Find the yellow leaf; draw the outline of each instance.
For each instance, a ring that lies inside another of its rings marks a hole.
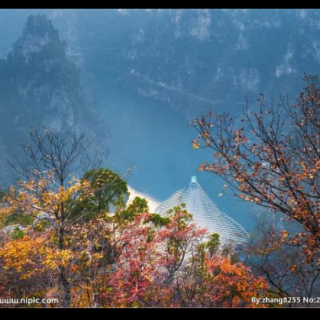
[[[194,149],[199,149],[200,148],[199,143],[195,143],[197,142],[193,143],[193,145],[192,145]]]

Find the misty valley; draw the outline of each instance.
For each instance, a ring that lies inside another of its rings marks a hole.
[[[0,308],[318,308],[317,299],[320,295],[320,144],[320,11],[316,9],[0,9]]]

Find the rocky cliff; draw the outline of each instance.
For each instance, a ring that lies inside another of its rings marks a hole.
[[[104,133],[104,146],[108,140],[108,135],[103,125],[95,114],[89,107],[86,99],[81,81],[81,72],[78,66],[70,60],[66,53],[67,43],[60,39],[58,30],[54,28],[51,21],[45,15],[32,15],[28,19],[21,36],[14,44],[12,50],[5,59],[0,60],[0,134],[1,161],[2,173],[8,173],[5,163],[7,158],[12,158],[13,154],[18,154],[18,142],[25,139],[30,128],[42,124],[57,131],[73,130],[79,133],[84,133],[91,138]]]

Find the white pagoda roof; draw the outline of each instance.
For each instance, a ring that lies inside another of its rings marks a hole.
[[[197,177],[192,177],[189,186],[185,189],[180,190],[176,192],[167,200],[162,203],[156,208],[155,212],[165,216],[168,210],[183,203],[186,205],[186,210],[193,215],[193,219],[200,227],[205,228],[211,233],[216,233],[220,235],[220,240],[222,244],[229,242],[233,242],[239,244],[246,242],[248,240],[249,236],[246,230],[241,225],[218,208],[214,202],[208,197],[197,181]]]

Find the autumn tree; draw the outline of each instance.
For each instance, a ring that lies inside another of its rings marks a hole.
[[[236,123],[230,115],[226,113],[217,116],[212,112],[192,121],[192,125],[198,132],[198,138],[192,141],[194,148],[210,148],[213,152],[214,162],[205,161],[198,169],[222,177],[234,196],[245,201],[251,202],[269,210],[281,213],[290,220],[296,222],[302,227],[302,231],[294,234],[289,234],[284,230],[281,237],[282,241],[302,248],[304,255],[303,263],[315,263],[319,265],[320,240],[320,159],[320,111],[320,90],[310,83],[300,95],[295,104],[291,105],[286,97],[282,97],[278,105],[272,100],[268,103],[261,93],[257,110],[246,104],[240,124]]]
[[[137,214],[134,219],[127,219],[119,225],[115,234],[116,243],[116,261],[117,267],[112,274],[107,274],[107,289],[98,289],[97,299],[101,306],[122,307],[174,307],[251,306],[251,296],[261,297],[267,288],[267,284],[263,277],[258,278],[253,275],[250,270],[241,263],[233,264],[230,259],[219,254],[217,236],[209,237],[207,230],[197,227],[192,218],[183,205],[169,210],[167,220],[160,221],[154,215],[147,213]]]
[[[65,230],[64,249],[59,248],[59,240],[54,226],[38,230],[29,228],[22,239],[12,239],[7,235],[0,250],[0,282],[5,289],[7,296],[20,297],[62,297],[61,292],[60,269],[64,270],[66,278],[70,286],[70,307],[165,307],[252,306],[250,295],[258,297],[266,291],[266,283],[263,278],[254,277],[249,269],[240,263],[235,264],[227,257],[220,255],[218,248],[219,242],[216,236],[210,238],[207,231],[196,226],[190,214],[182,207],[176,207],[168,213],[168,218],[145,212],[128,215],[101,213],[90,220],[67,224]],[[1,214],[9,214],[18,205],[22,204],[26,215],[35,213],[33,206],[38,207],[41,202],[44,210],[52,210],[59,198],[69,198],[71,194],[79,194],[84,185],[78,181],[63,193],[56,194],[43,192],[43,199],[30,198],[30,190],[40,188],[45,183],[40,180],[36,188],[33,182],[24,184],[23,189],[14,192],[19,202],[12,200],[1,207]],[[145,205],[144,199],[137,199],[133,207],[123,209],[129,212],[137,208],[139,203]],[[66,306],[63,298],[58,306]],[[88,195],[93,194],[88,184]]]
[[[319,296],[320,274],[318,260],[311,263],[304,263],[304,253],[300,246],[292,245],[291,241],[284,241],[289,233],[294,233],[297,229],[297,225],[290,222],[285,223],[281,221],[277,223],[268,214],[263,214],[258,220],[252,236],[250,240],[247,244],[239,253],[246,265],[250,266],[255,274],[265,277],[268,281],[269,285],[268,292],[269,297],[280,298],[288,298],[288,307],[309,307],[313,305],[308,302],[298,302],[292,299],[290,302],[291,297],[300,297],[313,298]],[[278,304],[273,304],[272,307],[278,307]]]
[[[57,232],[59,250],[65,250],[65,231],[67,227],[69,215],[74,211],[74,207],[70,208],[68,200],[73,196],[75,191],[80,189],[72,179],[72,175],[85,170],[88,166],[93,167],[100,164],[100,160],[97,156],[95,162],[91,160],[89,153],[90,146],[92,141],[87,140],[84,135],[78,135],[70,131],[66,132],[57,132],[54,130],[43,127],[39,129],[33,129],[29,135],[30,144],[20,143],[25,155],[11,164],[17,174],[20,181],[20,185],[24,185],[19,191],[11,190],[8,194],[8,200],[15,209],[15,212],[20,211],[25,215],[37,217],[38,213],[42,212],[42,219],[53,225]],[[70,306],[70,284],[67,279],[65,267],[60,267],[60,276],[61,284],[64,289],[64,307]],[[25,187],[25,194],[21,191]],[[82,191],[87,188],[83,187]]]

